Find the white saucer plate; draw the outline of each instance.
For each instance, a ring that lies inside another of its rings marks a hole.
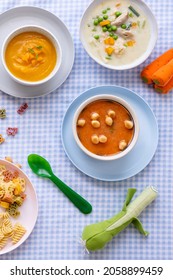
[[[144,99],[132,91],[126,88],[115,86],[102,86],[88,89],[75,99],[68,108],[64,117],[62,124],[61,136],[64,149],[71,162],[81,171],[87,175],[96,179],[106,181],[120,181],[131,177],[135,175],[145,168],[150,162],[156,151],[158,143],[158,128],[157,121],[151,109]],[[74,114],[79,105],[87,99],[94,95],[98,95],[101,94],[111,94],[122,98],[132,106],[138,116],[140,129],[139,138],[134,148],[124,157],[117,160],[107,161],[101,161],[92,158],[87,155],[79,148],[74,139],[72,129],[72,123]]]
[[[32,87],[25,86],[18,83],[12,80],[3,67],[1,57],[0,58],[0,90],[12,96],[22,98],[30,98],[39,97],[47,94],[51,92],[60,87],[62,83],[66,80],[72,69],[74,61],[74,56],[75,54],[73,41],[71,35],[66,26],[57,16],[51,13],[46,10],[36,7],[28,6],[21,6],[8,10],[0,15],[0,48],[2,48],[3,41],[7,35],[11,33],[14,29],[18,28],[24,25],[39,25],[44,28],[48,29],[58,40],[62,48],[62,64],[59,70],[55,76],[51,80],[44,84]]]
[[[5,167],[9,170],[13,172],[16,170],[19,172],[19,176],[25,179],[26,184],[26,188],[25,192],[27,196],[22,206],[20,208],[19,206],[20,215],[16,218],[15,219],[11,217],[10,216],[10,221],[11,219],[13,225],[18,222],[24,226],[26,230],[26,232],[22,238],[19,242],[13,245],[9,238],[7,242],[3,249],[0,250],[0,255],[11,252],[13,250],[17,248],[26,241],[26,240],[29,236],[33,230],[37,219],[38,213],[38,202],[36,193],[34,188],[32,184],[26,174],[20,169],[13,164],[5,160],[0,160],[0,165],[5,165]],[[0,206],[0,212],[4,212],[2,208]]]

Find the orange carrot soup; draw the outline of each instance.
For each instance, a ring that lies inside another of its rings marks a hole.
[[[35,32],[23,32],[12,39],[7,46],[5,54],[5,58],[6,64],[11,73],[18,78],[26,81],[33,82],[39,81],[47,77],[51,73],[55,66],[57,59],[57,53],[55,48],[52,42],[45,36],[39,33]]]
[[[126,108],[119,103],[114,101],[106,100],[101,100],[92,102],[85,107],[80,114],[77,121],[76,127],[78,136],[83,146],[91,152],[97,155],[102,156],[106,156],[116,154],[126,149],[131,142],[133,138],[134,132],[134,123],[132,118],[130,114]]]

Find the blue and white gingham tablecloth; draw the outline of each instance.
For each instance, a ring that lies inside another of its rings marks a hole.
[[[173,259],[172,239],[173,235],[173,217],[172,213],[173,203],[172,199],[173,187],[173,93],[166,95],[157,94],[150,88],[141,82],[139,74],[143,67],[159,55],[173,46],[172,18],[173,10],[172,0],[146,0],[155,15],[158,22],[159,30],[158,40],[155,49],[145,63],[135,69],[116,73],[98,65],[86,54],[79,39],[79,22],[84,10],[87,6],[89,1],[85,0],[60,0],[6,0],[0,2],[0,12],[19,5],[30,5],[44,8],[61,18],[68,27],[74,40],[76,57],[72,71],[69,77],[61,87],[49,95],[36,99],[21,100],[0,92],[0,106],[7,109],[8,118],[0,122],[0,132],[5,136],[6,126],[18,126],[20,130],[16,137],[7,138],[7,142],[0,146],[0,157],[11,156],[16,162],[20,162],[33,183],[37,192],[39,203],[39,213],[37,222],[33,232],[24,244],[10,253],[0,256],[1,260],[8,259],[88,259],[128,259]],[[61,123],[68,106],[72,100],[85,90],[91,87],[112,84],[127,87],[142,96],[149,104],[157,117],[160,135],[158,148],[153,159],[147,167],[136,176],[121,182],[105,182],[96,180],[89,177],[77,170],[70,161],[64,152],[61,141]],[[79,241],[83,228],[87,224],[109,218],[120,210],[128,188],[135,186],[140,194],[144,187],[152,184],[158,187],[159,193],[157,200],[144,211],[140,218],[150,234],[146,239],[136,231],[132,225],[111,241],[104,250],[85,255]],[[27,156],[31,153],[37,153],[47,158],[50,162],[56,174],[69,185],[92,203],[94,211],[89,215],[83,215],[47,180],[36,177],[29,168],[27,162]],[[24,101],[28,102],[29,110],[21,117],[15,112]]]

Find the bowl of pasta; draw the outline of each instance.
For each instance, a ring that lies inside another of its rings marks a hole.
[[[37,219],[38,211],[38,205],[37,196],[33,185],[28,177],[21,169],[11,162],[0,158],[0,255],[7,253],[17,248],[28,238],[32,231],[35,225]]]

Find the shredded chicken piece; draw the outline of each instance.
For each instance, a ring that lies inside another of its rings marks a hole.
[[[134,37],[134,35],[130,30],[118,29],[117,30],[117,34],[118,34],[122,37],[126,39],[130,39]]]
[[[128,12],[126,12],[122,13],[119,17],[117,17],[115,21],[111,22],[111,25],[119,26],[123,24],[128,18]]]
[[[116,41],[114,53],[117,55],[122,55],[124,52],[126,48],[124,45],[125,43],[124,39],[120,38],[119,37]]]

